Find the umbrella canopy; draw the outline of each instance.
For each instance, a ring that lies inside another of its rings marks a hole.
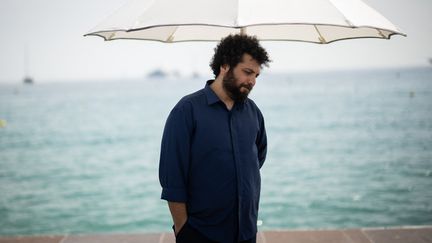
[[[281,40],[310,42],[323,44],[345,39],[362,38],[380,38],[389,39],[393,34],[405,35],[399,29],[383,16],[360,0],[216,0],[134,0],[124,6],[84,36],[92,35],[99,36],[106,40],[123,39],[134,39],[153,40],[165,42],[198,41],[218,41],[225,36],[238,33],[254,35],[260,40]]]

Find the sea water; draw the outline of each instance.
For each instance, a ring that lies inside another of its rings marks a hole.
[[[432,69],[414,68],[408,69],[373,70],[293,74],[275,74],[265,69],[251,95],[264,114],[268,137],[268,157],[262,169],[262,189],[258,224],[260,230],[283,229],[325,229],[414,225],[432,225]],[[38,82],[34,85],[0,84],[0,235],[75,234],[157,232],[171,231],[172,220],[165,201],[160,200],[161,190],[158,179],[158,164],[161,137],[166,118],[173,106],[182,96],[204,87],[206,79],[178,78],[89,82],[49,83]]]

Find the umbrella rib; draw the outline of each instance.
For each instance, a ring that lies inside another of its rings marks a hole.
[[[116,34],[116,32],[112,32],[107,39],[109,40],[114,39],[114,38]]]
[[[324,37],[323,37],[321,33],[318,29],[316,25],[313,25],[319,36],[319,41],[323,44],[327,42]]]
[[[382,33],[381,29],[377,29],[378,31],[378,32],[382,38],[388,38]]]
[[[174,35],[177,30],[179,27],[180,26],[175,26],[175,27],[170,35],[168,36],[166,41],[169,42],[173,42],[174,38]]]

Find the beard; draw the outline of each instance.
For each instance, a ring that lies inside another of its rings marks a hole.
[[[234,74],[232,69],[230,69],[224,77],[223,80],[222,85],[227,94],[230,98],[236,102],[242,102],[246,100],[253,87],[252,85],[248,84],[243,84],[237,85],[237,79]],[[242,88],[244,88],[248,91],[242,91]]]

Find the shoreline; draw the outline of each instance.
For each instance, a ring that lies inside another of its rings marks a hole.
[[[279,230],[259,231],[257,235],[257,243],[316,243],[320,242],[325,243],[397,243],[404,243],[408,242],[413,243],[423,243],[432,242],[432,225],[424,226],[379,227],[369,228],[336,229],[296,230]],[[175,243],[173,232],[166,232],[164,233],[120,234],[97,234],[57,235],[35,236],[0,236],[0,243],[95,243],[99,242],[110,243],[122,242],[127,243]]]

